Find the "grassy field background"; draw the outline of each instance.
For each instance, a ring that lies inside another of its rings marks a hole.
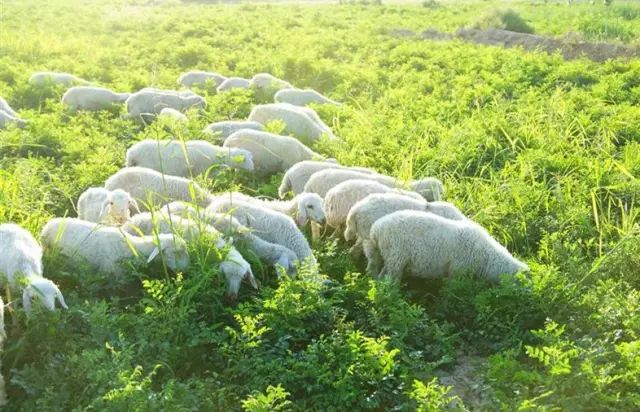
[[[74,204],[80,194],[122,167],[126,148],[142,138],[208,138],[200,132],[211,121],[245,118],[258,99],[248,90],[217,95],[203,91],[209,105],[204,113],[191,112],[186,127],[169,129],[158,123],[143,129],[114,111],[69,115],[59,102],[63,89],[31,87],[26,81],[35,70],[64,70],[119,91],[134,91],[147,86],[174,88],[180,73],[194,68],[245,77],[267,71],[300,87],[310,87],[346,104],[339,108],[315,107],[342,142],[321,142],[314,149],[349,165],[367,166],[401,178],[435,176],[444,180],[448,199],[531,266],[531,273],[493,285],[465,276],[440,282],[411,281],[402,285],[371,280],[360,263],[351,261],[342,242],[328,238],[314,247],[323,273],[335,283],[328,289],[302,277],[278,281],[268,267],[257,270],[263,288],[258,292],[244,291],[236,308],[222,305],[224,286],[213,257],[203,252],[203,244],[192,244],[193,268],[183,276],[167,276],[154,268],[136,267],[126,279],[111,279],[48,254],[44,274],[59,284],[71,309],[65,312],[25,314],[20,310],[9,311],[2,367],[11,401],[5,410],[381,410],[508,410],[640,410],[640,206],[640,61],[565,61],[558,56],[466,44],[459,41],[439,42],[389,36],[390,28],[453,30],[482,23],[503,4],[495,1],[402,5],[213,5],[172,2],[7,0],[0,2],[0,94],[31,123],[24,129],[0,130],[0,222],[18,222],[36,234],[51,216],[75,215]],[[640,37],[640,5],[615,1],[612,6],[516,0],[507,4],[540,34],[560,36],[573,31],[583,39],[637,45]],[[281,176],[264,181],[247,174],[230,174],[200,182],[216,192],[238,187],[247,192],[274,196]]]

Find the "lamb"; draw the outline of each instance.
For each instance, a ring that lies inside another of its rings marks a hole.
[[[313,110],[292,105],[285,103],[272,103],[270,104],[258,105],[253,108],[248,118],[248,120],[264,124],[274,121],[281,121],[285,124],[284,133],[292,135],[309,142],[313,142],[319,140],[322,136],[326,136],[331,139],[335,138],[329,127],[321,120]]]
[[[13,110],[6,100],[4,98],[0,97],[0,111],[3,111],[10,115],[14,117],[19,118],[19,114]]]
[[[123,259],[146,259],[149,263],[161,254],[167,267],[176,273],[188,269],[190,261],[185,241],[171,234],[160,234],[156,236],[150,236],[136,237],[123,232],[120,228],[104,226],[74,218],[54,218],[45,225],[41,234],[42,241],[45,247],[58,249],[61,254],[75,260],[79,258],[84,260],[101,272],[112,275],[121,276],[125,274],[127,267],[123,263]]]
[[[181,141],[177,140],[156,140],[146,139],[135,144],[126,151],[126,165],[144,167],[175,176],[190,177],[202,174],[211,168],[217,166],[226,166],[250,171],[254,170],[252,153],[244,149],[232,148],[223,148],[202,140]]]
[[[227,243],[223,238],[221,233],[211,226],[193,221],[187,218],[173,215],[163,212],[153,214],[146,212],[135,216],[121,228],[124,232],[134,235],[140,234],[145,235],[151,235],[155,233],[171,234],[176,233],[188,241],[200,238],[205,234],[213,239],[217,249],[222,250],[227,249]],[[241,281],[246,278],[254,288],[259,289],[249,264],[234,247],[231,245],[220,264],[220,269],[227,281],[227,299],[232,302],[236,300]]]
[[[185,87],[189,88],[195,86],[204,87],[207,83],[211,83],[215,89],[228,78],[218,73],[202,71],[190,71],[181,75],[178,79],[178,83]]]
[[[373,180],[354,179],[342,182],[331,189],[326,193],[324,206],[325,210],[327,224],[339,230],[346,222],[347,216],[352,206],[369,195],[375,193],[379,193],[400,192]],[[403,191],[406,196],[409,196],[418,201],[424,201],[424,199],[415,193]]]
[[[99,187],[93,187],[86,190],[79,198],[77,207],[78,211],[78,218],[84,220],[91,222],[118,225],[124,224],[130,217],[132,212],[140,213],[138,203],[126,191],[119,189],[112,191]]]
[[[243,78],[237,77],[230,77],[225,80],[217,87],[216,92],[219,93],[230,90],[235,89],[246,89],[250,88],[251,84],[249,80]]]
[[[415,199],[399,193],[389,192],[371,194],[360,200],[352,206],[348,213],[346,221],[346,229],[344,233],[345,240],[350,241],[356,240],[355,244],[350,251],[355,257],[359,257],[363,251],[363,243],[369,241],[370,230],[373,223],[382,217],[399,210],[416,210],[430,212],[448,219],[457,220],[465,220],[466,218],[453,204],[441,201],[431,202],[427,202],[422,199]]]
[[[192,107],[200,108],[204,108],[206,104],[205,100],[200,96],[190,93],[189,94],[176,92],[156,90],[157,89],[145,89],[132,94],[126,101],[127,112],[131,118],[140,119],[142,114],[159,114],[163,108],[169,107],[182,112]]]
[[[278,190],[278,194],[282,199],[290,191],[296,195],[302,193],[305,185],[310,178],[315,172],[326,169],[345,169],[356,170],[365,173],[374,173],[371,169],[343,166],[333,162],[328,159],[324,161],[311,161],[313,160],[299,162],[295,164],[287,170],[282,179],[281,185]]]
[[[175,109],[167,107],[166,107],[161,110],[159,115],[157,116],[160,118],[172,119],[173,120],[181,123],[185,123],[188,122],[188,119],[186,115],[185,115],[181,112]]]
[[[330,168],[330,169],[318,171],[311,176],[305,185],[304,191],[318,193],[321,197],[325,197],[327,192],[338,184],[348,180],[357,179],[373,180],[393,188],[402,186],[401,182],[392,177],[374,173],[364,173],[361,171]],[[409,186],[429,201],[441,200],[444,191],[442,183],[438,179],[432,178],[425,178],[420,180],[411,182]]]
[[[3,110],[0,110],[0,130],[6,128],[10,124],[15,124],[19,128],[24,128],[28,122],[12,115]]]
[[[166,175],[151,169],[139,167],[126,167],[117,172],[106,180],[105,189],[112,190],[121,189],[129,193],[133,198],[137,200],[141,211],[148,211],[152,205],[162,205],[177,200],[196,203],[202,207],[206,207],[210,202],[212,198],[208,192],[201,188],[201,186],[189,179],[181,177]],[[141,199],[147,202],[140,203]]]
[[[261,131],[247,129],[243,129],[236,132],[229,136],[223,143],[223,147],[232,147],[246,150],[252,153],[256,173],[262,174],[271,174],[281,172],[286,170],[298,162],[315,158],[321,158],[321,156],[313,151],[295,138],[283,136]]]
[[[286,247],[274,243],[268,242],[253,234],[250,229],[242,225],[233,217],[227,214],[220,214],[202,210],[199,212],[190,205],[180,202],[173,202],[162,207],[162,211],[175,215],[184,216],[195,220],[199,219],[223,233],[227,236],[231,236],[245,244],[248,250],[252,251],[260,260],[267,264],[274,266],[278,273],[278,267],[284,268],[287,273],[291,275],[295,274],[296,269],[294,262],[298,259],[295,253]]]
[[[230,213],[241,224],[252,229],[256,235],[264,240],[281,245],[293,251],[296,255],[300,262],[306,262],[314,266],[316,262],[309,245],[306,239],[293,220],[288,216],[283,214],[248,202],[238,201],[232,201],[222,198],[216,198],[207,209],[207,211],[218,213]]]
[[[406,271],[411,276],[426,278],[441,278],[463,273],[472,273],[496,282],[501,274],[511,274],[529,270],[528,266],[514,258],[507,250],[488,234],[484,228],[469,220],[450,220],[432,213],[412,210],[403,210],[392,213],[377,220],[371,227],[370,242],[364,246],[368,262],[368,270],[373,277],[378,278],[384,275],[400,279]]]
[[[14,224],[1,224],[0,230],[0,276],[5,277],[10,289],[17,290],[22,289],[22,299],[23,307],[26,312],[30,311],[33,300],[38,296],[44,308],[51,311],[55,309],[56,299],[64,309],[68,309],[63,296],[58,287],[50,280],[43,277],[42,254],[42,249],[38,243],[28,231]]]
[[[117,93],[105,88],[88,86],[75,86],[67,90],[62,97],[62,103],[72,109],[73,111],[78,110],[97,111],[106,109],[115,104],[123,103],[130,97],[131,93]]]
[[[342,104],[326,97],[312,89],[294,89],[291,88],[279,90],[274,96],[274,101],[277,103],[286,103],[298,106],[306,106],[312,103],[321,104],[329,104],[339,106],[343,105]]]
[[[293,199],[284,201],[278,200],[268,200],[255,198],[245,194],[237,192],[232,192],[228,193],[218,194],[216,198],[231,201],[241,201],[254,204],[265,208],[285,214],[295,219],[298,226],[304,226],[309,220],[323,226],[325,222],[325,214],[323,208],[323,199],[314,193],[303,193],[295,196]]]
[[[30,77],[28,81],[30,85],[37,86],[43,86],[47,84],[70,86],[76,84],[83,84],[87,85],[89,82],[74,75],[68,73],[58,72],[48,72],[36,72]]]
[[[215,135],[219,135],[219,137],[223,140],[235,132],[242,129],[250,129],[262,131],[264,130],[264,126],[260,123],[248,121],[233,121],[222,121],[209,124],[204,130],[204,133]]]

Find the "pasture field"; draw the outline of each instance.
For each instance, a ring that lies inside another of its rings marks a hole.
[[[529,274],[504,279],[497,285],[465,275],[439,281],[376,282],[365,273],[363,262],[351,261],[344,241],[327,235],[313,247],[322,271],[332,282],[319,285],[304,273],[293,280],[277,279],[272,269],[255,267],[261,290],[243,286],[237,307],[223,304],[224,282],[215,265],[219,255],[200,242],[189,245],[193,262],[187,274],[170,275],[155,267],[134,267],[125,279],[110,278],[47,253],[44,274],[61,286],[70,310],[25,314],[18,304],[7,310],[2,369],[10,402],[4,410],[46,411],[373,410],[469,410],[640,411],[640,58],[596,63],[583,59],[564,61],[561,56],[469,44],[389,35],[391,29],[452,31],[474,24],[504,5],[496,1],[377,5],[349,4],[218,4],[116,0],[0,0],[0,93],[29,123],[27,128],[0,130],[0,223],[15,222],[37,234],[52,216],[75,216],[74,202],[87,187],[100,185],[124,164],[125,149],[143,138],[210,139],[201,130],[212,121],[245,118],[260,98],[246,90],[217,94],[199,89],[209,104],[204,112],[191,111],[185,127],[156,123],[144,128],[123,117],[119,110],[71,114],[59,103],[63,88],[30,86],[26,79],[38,70],[66,71],[119,91],[135,91],[147,86],[177,88],[176,79],[184,71],[196,69],[249,78],[265,71],[301,87],[311,87],[345,104],[340,107],[314,107],[341,141],[321,141],[313,149],[345,164],[364,166],[401,178],[435,176],[445,181],[446,197],[532,268]],[[539,34],[561,36],[568,32],[587,40],[640,45],[640,4],[614,1],[612,5],[524,0],[507,3]],[[261,180],[246,172],[225,172],[217,178],[198,181],[213,191],[237,189],[253,194],[275,196],[281,175]]]

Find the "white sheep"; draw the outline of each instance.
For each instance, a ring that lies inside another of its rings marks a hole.
[[[350,210],[357,202],[374,193],[387,193],[391,192],[400,193],[400,191],[389,187],[373,180],[354,179],[345,181],[337,185],[328,191],[324,199],[324,206],[327,225],[335,228],[339,230],[346,222],[347,216]],[[424,199],[419,195],[415,193],[403,191],[402,193],[419,201]]]
[[[114,275],[122,275],[126,273],[127,266],[123,264],[125,259],[144,259],[149,263],[161,254],[168,268],[175,272],[187,270],[190,262],[186,244],[183,239],[169,234],[160,234],[156,236],[149,236],[137,237],[124,232],[119,228],[111,227],[72,218],[54,218],[45,225],[41,234],[42,241],[45,247],[57,249],[61,254],[74,260],[79,259],[84,260],[101,272]]]
[[[236,132],[229,136],[223,143],[223,147],[233,147],[248,150],[252,155],[255,169],[257,173],[264,174],[271,174],[285,171],[298,162],[315,158],[321,158],[321,156],[296,139],[291,137],[278,135],[262,131],[244,129]]]
[[[405,272],[412,276],[424,278],[442,278],[463,273],[470,273],[496,282],[500,274],[513,274],[520,271],[528,271],[528,266],[517,260],[483,228],[470,220],[450,220],[432,213],[412,210],[403,210],[392,213],[381,218],[372,225],[370,233],[370,241],[365,246],[365,251],[368,261],[368,270],[371,275],[377,278],[384,275],[400,279]]]
[[[194,220],[200,220],[213,227],[227,236],[233,237],[238,242],[243,242],[248,250],[255,254],[260,260],[267,264],[274,266],[277,272],[279,267],[284,268],[287,273],[291,275],[295,274],[296,269],[294,263],[298,259],[295,253],[289,249],[281,245],[266,241],[253,234],[250,229],[242,225],[232,216],[228,214],[221,214],[203,210],[198,211],[192,206],[182,202],[173,202],[162,207],[162,211],[175,215],[187,217]]]
[[[220,84],[226,80],[226,77],[218,73],[213,72],[199,71],[190,71],[181,75],[178,79],[178,83],[185,87],[189,88],[195,86],[204,87],[207,83],[211,83],[216,89]]]
[[[251,85],[250,80],[238,77],[230,77],[225,80],[217,87],[216,92],[219,93],[230,90],[235,89],[249,89]]]
[[[278,190],[278,194],[282,199],[290,190],[295,195],[302,193],[305,185],[312,175],[316,172],[327,169],[345,169],[356,170],[365,173],[374,173],[372,170],[364,168],[343,166],[328,159],[324,161],[319,161],[307,160],[296,163],[285,172]]]
[[[158,115],[162,109],[168,107],[183,112],[191,107],[202,108],[206,106],[205,99],[192,93],[187,94],[178,92],[164,91],[152,89],[145,89],[132,94],[126,101],[127,112],[131,118],[140,119],[143,114],[151,114]]]
[[[42,254],[42,248],[30,233],[19,226],[12,224],[1,224],[0,230],[0,276],[5,277],[10,288],[15,291],[22,289],[22,300],[25,311],[30,312],[33,299],[38,297],[45,309],[54,310],[56,298],[63,308],[68,309],[64,298],[58,287],[50,280],[43,277]]]
[[[70,86],[76,84],[89,84],[89,82],[74,75],[68,73],[58,72],[48,72],[37,72],[32,75],[28,80],[29,84],[36,86],[42,86],[48,84]]]
[[[236,121],[231,120],[227,121],[222,121],[209,124],[203,131],[205,133],[219,136],[223,140],[235,132],[242,129],[250,129],[262,131],[264,130],[264,126],[260,123],[249,121]]]
[[[188,241],[202,238],[204,234],[211,239],[218,250],[226,250],[228,245],[221,233],[213,227],[187,218],[163,212],[153,214],[146,211],[135,216],[128,222],[121,227],[123,231],[133,235],[144,235],[149,236],[156,233],[169,234],[174,233]],[[227,281],[227,299],[235,301],[239,290],[241,281],[246,278],[254,288],[259,289],[249,264],[233,246],[229,246],[226,254],[220,264],[220,269]]]
[[[213,167],[226,166],[244,170],[253,171],[254,167],[252,153],[244,149],[219,147],[203,140],[182,141],[178,140],[157,140],[147,139],[136,143],[126,151],[126,165],[144,167],[175,176],[190,177],[202,174]]]
[[[3,111],[10,115],[14,117],[19,118],[19,114],[11,108],[11,107],[8,103],[4,98],[0,97],[0,111]]]
[[[407,196],[404,194],[393,192],[371,194],[360,200],[352,206],[347,215],[344,237],[347,241],[356,241],[355,245],[351,248],[350,252],[355,256],[360,256],[363,251],[363,242],[368,242],[371,227],[373,223],[382,217],[399,210],[416,210],[430,212],[443,217],[454,220],[465,220],[466,218],[453,204],[441,201],[427,202],[423,199],[418,199]]]
[[[317,140],[324,136],[333,139],[335,137],[330,129],[319,117],[312,109],[292,105],[285,103],[272,103],[270,104],[258,105],[253,108],[247,120],[259,122],[257,123],[266,124],[275,121],[281,121],[284,125],[284,133],[292,135],[304,140],[312,142]]]
[[[311,176],[305,185],[304,191],[318,193],[321,197],[325,197],[327,192],[332,188],[345,181],[355,179],[372,180],[392,188],[404,187],[401,181],[392,177],[375,173],[367,173],[357,170],[349,170],[330,168],[330,169],[318,171]],[[419,180],[410,182],[409,187],[421,195],[429,201],[441,200],[444,191],[442,183],[438,179],[432,178],[426,178]]]
[[[126,222],[130,217],[132,212],[136,213],[140,212],[139,207],[135,199],[132,198],[130,194],[123,190],[117,189],[112,191],[99,187],[93,187],[88,189],[79,197],[77,206],[78,218],[84,220],[97,223],[120,225]]]
[[[241,224],[252,229],[255,235],[269,242],[279,244],[293,251],[296,255],[300,262],[307,262],[313,266],[316,262],[309,245],[303,234],[298,228],[293,220],[288,216],[282,213],[271,210],[252,203],[240,201],[232,201],[222,197],[214,199],[207,210],[216,213],[230,213]]]
[[[151,169],[139,167],[127,167],[120,170],[106,180],[105,189],[112,190],[121,189],[129,193],[133,198],[137,200],[141,211],[147,211],[149,207],[155,204],[160,205],[179,200],[187,202],[194,202],[198,204],[202,207],[206,207],[211,202],[211,195],[199,185],[191,180],[186,178],[175,176],[167,175]]]
[[[289,88],[280,90],[274,95],[274,101],[278,103],[286,103],[298,106],[305,106],[312,103],[321,104],[329,104],[339,106],[342,104],[326,97],[312,89],[295,89]]]
[[[24,128],[28,122],[12,115],[3,110],[0,110],[0,130],[6,128],[10,124],[15,124],[19,128]]]
[[[251,79],[250,83],[250,87],[258,91],[258,93],[265,97],[272,99],[275,93],[280,90],[284,89],[288,89],[293,87],[291,84],[268,73],[258,73]]]
[[[222,198],[229,201],[241,201],[250,203],[275,211],[285,214],[293,218],[299,226],[303,226],[309,221],[314,222],[320,225],[325,225],[325,214],[323,208],[323,199],[315,193],[302,193],[289,200],[270,200],[257,198],[238,192],[229,192],[216,195],[216,199]]]
[[[161,118],[170,119],[177,122],[184,123],[188,122],[188,119],[186,115],[179,111],[175,109],[167,107],[164,107],[160,112],[157,118]]]
[[[88,86],[76,86],[68,89],[64,94],[61,101],[65,105],[74,111],[78,110],[97,111],[106,109],[116,104],[123,103],[130,97],[131,93],[117,93],[111,90],[105,88]]]

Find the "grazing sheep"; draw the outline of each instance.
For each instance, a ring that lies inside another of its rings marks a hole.
[[[327,192],[338,184],[348,180],[356,179],[373,180],[392,188],[403,187],[400,181],[392,177],[375,173],[364,173],[358,170],[349,170],[330,168],[330,169],[318,171],[311,176],[305,185],[304,191],[318,193],[321,197],[325,197]],[[442,184],[438,179],[432,178],[425,178],[420,180],[411,182],[409,186],[415,191],[429,201],[441,200],[444,189]]]
[[[132,94],[126,101],[127,112],[131,118],[140,119],[142,114],[153,114],[158,115],[163,108],[172,108],[181,112],[193,107],[204,108],[206,104],[205,100],[200,96],[190,93],[185,93],[166,91],[151,89],[143,89],[143,90]]]
[[[146,139],[135,144],[126,151],[126,165],[144,167],[175,176],[188,177],[199,175],[206,172],[213,166],[226,166],[244,170],[253,171],[254,167],[251,152],[241,149],[216,146],[206,141],[200,140],[183,141],[177,140],[156,140]]]
[[[341,104],[324,96],[313,89],[293,89],[292,88],[279,90],[274,96],[274,101],[277,103],[286,103],[298,106],[305,106],[312,103],[321,104],[330,104],[338,106],[341,106]]]
[[[247,129],[243,129],[234,133],[224,141],[223,147],[233,147],[243,149],[251,152],[256,172],[260,174],[271,174],[281,172],[286,170],[298,162],[315,158],[321,158],[321,156],[313,151],[295,138],[283,136],[261,131]]]
[[[6,128],[10,124],[15,124],[19,128],[24,128],[28,122],[12,115],[3,110],[0,110],[0,130]]]
[[[375,193],[386,193],[393,192],[398,193],[399,191],[372,180],[353,179],[342,182],[331,189],[326,193],[324,205],[327,225],[335,228],[339,230],[346,222],[347,216],[352,206],[369,195]],[[402,192],[419,201],[424,199],[415,193],[409,192]]]
[[[528,266],[517,260],[484,229],[470,220],[450,220],[432,213],[412,210],[404,210],[392,213],[377,220],[371,227],[370,240],[365,246],[365,251],[368,261],[368,269],[371,275],[377,278],[384,275],[400,279],[406,271],[411,276],[426,278],[442,278],[461,273],[472,273],[496,282],[501,274],[513,274],[520,271],[528,271]]]
[[[120,189],[112,191],[99,187],[93,187],[88,189],[79,197],[77,206],[78,218],[84,220],[97,223],[116,225],[124,224],[130,217],[132,212],[139,213],[139,207],[135,199],[132,198],[130,194]]]
[[[223,238],[221,233],[211,226],[182,217],[163,212],[153,214],[146,212],[135,216],[121,228],[124,232],[134,235],[151,235],[155,233],[169,234],[174,233],[189,241],[200,238],[205,234],[213,239],[217,249],[223,250],[227,247],[227,243]],[[227,298],[231,301],[235,301],[239,290],[241,281],[246,278],[254,288],[259,289],[249,264],[234,247],[230,246],[228,252],[220,264],[220,269],[227,281]]]
[[[278,273],[278,267],[282,267],[290,275],[294,275],[296,271],[294,262],[298,259],[295,253],[286,247],[274,243],[268,242],[253,234],[250,229],[240,224],[234,217],[227,214],[219,214],[202,210],[199,212],[190,205],[180,202],[173,202],[162,207],[162,210],[175,215],[184,216],[195,220],[199,219],[223,233],[227,236],[231,236],[238,241],[243,242],[248,250],[252,251],[260,260],[269,265],[273,265]]]
[[[290,167],[283,176],[281,184],[278,190],[278,194],[282,198],[290,191],[296,195],[302,193],[305,185],[311,176],[316,172],[327,169],[343,169],[356,170],[365,173],[374,173],[372,170],[364,168],[352,167],[343,166],[332,161],[330,161],[335,159],[328,159],[324,161],[311,161],[311,160],[299,162]]]
[[[257,90],[262,96],[272,99],[275,93],[280,90],[294,87],[289,83],[283,80],[279,79],[268,73],[258,73],[251,79],[250,83],[250,87]]]
[[[76,84],[89,84],[89,82],[74,75],[68,73],[56,72],[36,72],[28,80],[29,84],[36,86],[42,86],[48,84],[52,84],[56,85],[61,84],[65,86],[70,86]]]
[[[223,198],[216,198],[206,210],[216,213],[229,213],[236,218],[239,223],[253,230],[253,233],[264,240],[281,245],[293,251],[296,255],[300,262],[308,260],[311,265],[316,263],[309,245],[306,239],[295,223],[289,216],[248,202],[238,201],[233,201]]]
[[[262,131],[264,130],[264,126],[260,123],[249,121],[219,121],[221,122],[210,123],[203,131],[208,134],[217,135],[223,140],[232,134],[239,130],[244,129],[250,129]]]
[[[123,259],[146,259],[149,263],[161,254],[168,268],[175,272],[184,271],[189,267],[189,257],[184,240],[169,234],[161,234],[157,236],[150,236],[136,237],[123,232],[120,228],[110,227],[72,218],[54,218],[45,225],[41,234],[42,241],[45,247],[58,249],[63,255],[73,259],[83,259],[98,270],[106,274],[123,275],[127,269],[123,263]]]
[[[53,311],[56,298],[63,308],[67,308],[64,298],[58,287],[50,280],[43,277],[42,254],[42,248],[30,233],[19,226],[12,224],[1,224],[0,229],[0,274],[5,279],[12,290],[22,290],[22,299],[24,311],[30,312],[33,299],[38,297],[45,309]]]
[[[130,97],[131,93],[117,93],[105,88],[86,86],[75,86],[67,90],[62,97],[62,103],[72,109],[73,111],[78,110],[97,111],[109,108],[114,104],[123,103]]]
[[[325,214],[323,208],[323,199],[314,193],[303,193],[295,196],[293,199],[284,201],[280,200],[268,200],[257,198],[238,192],[230,192],[216,195],[216,199],[222,198],[229,201],[241,201],[254,204],[265,208],[285,214],[295,219],[298,226],[304,226],[309,220],[324,226],[325,220]]]
[[[171,119],[178,122],[184,123],[188,122],[188,119],[186,115],[175,109],[166,107],[161,110],[159,115],[157,117],[161,118]]]
[[[230,90],[235,89],[246,89],[250,88],[251,84],[249,80],[243,78],[237,77],[230,77],[225,80],[217,87],[216,92],[219,93]]]
[[[197,71],[190,71],[181,75],[178,80],[178,83],[185,87],[189,88],[194,86],[198,86],[203,87],[210,83],[216,88],[222,83],[226,80],[226,77],[218,73],[213,72]]]
[[[19,118],[19,114],[13,110],[6,100],[4,98],[0,97],[0,111],[3,111],[10,115],[14,117]]]
[[[270,104],[258,105],[253,108],[248,118],[248,120],[264,124],[274,121],[281,121],[285,124],[284,133],[292,135],[307,141],[313,142],[319,139],[324,135],[330,138],[335,138],[329,127],[323,122],[312,109],[300,107],[285,103],[272,103]]]
[[[353,205],[348,213],[346,221],[346,228],[344,234],[345,240],[350,241],[356,240],[355,244],[350,251],[355,257],[359,257],[363,251],[363,243],[369,240],[370,229],[374,222],[382,217],[399,210],[418,210],[432,213],[453,220],[465,220],[466,218],[453,204],[441,201],[431,202],[427,202],[422,199],[417,199],[398,193],[389,192],[385,193],[380,193],[370,194]]]
[[[137,200],[141,211],[147,211],[150,206],[154,205],[162,205],[174,201],[179,200],[187,202],[195,202],[202,207],[206,207],[211,202],[211,197],[209,193],[203,189],[196,183],[189,179],[176,176],[167,175],[151,169],[139,167],[128,167],[120,170],[106,180],[105,189],[112,190],[121,189],[129,193],[133,198]]]

